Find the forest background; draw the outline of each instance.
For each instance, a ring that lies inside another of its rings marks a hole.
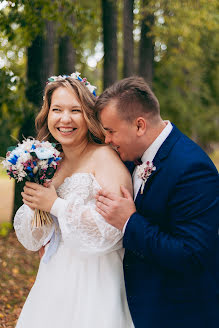
[[[0,157],[5,155],[7,147],[15,144],[24,137],[34,136],[34,119],[42,104],[43,90],[49,75],[70,74],[77,70],[87,77],[90,82],[98,87],[97,95],[117,80],[133,75],[142,76],[152,87],[160,102],[163,119],[170,119],[173,123],[208,152],[219,169],[219,29],[219,2],[214,0],[53,0],[0,0]],[[8,178],[0,165],[0,328],[13,328],[26,298],[35,278],[39,262],[38,254],[26,250],[18,243],[10,221],[14,213],[22,202],[20,194],[23,187],[22,183],[16,184]]]
[[[0,156],[5,156],[7,147],[15,144],[24,137],[34,136],[34,119],[42,104],[43,90],[48,77],[52,75],[69,74],[75,71],[82,72],[82,77],[86,76],[90,82],[98,87],[97,94],[119,79],[132,75],[141,75],[151,85],[160,102],[162,117],[170,120],[208,152],[213,152],[219,142],[219,110],[218,106],[219,68],[219,2],[214,0],[94,0],[13,0],[0,2]],[[13,214],[21,204],[20,192],[23,186],[16,183]]]

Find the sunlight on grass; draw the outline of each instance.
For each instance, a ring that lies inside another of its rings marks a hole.
[[[2,222],[4,223],[0,223],[0,237],[6,237],[12,229],[12,223],[10,222]]]

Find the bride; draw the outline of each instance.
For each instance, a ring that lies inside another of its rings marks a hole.
[[[96,118],[94,109],[95,99],[92,93],[92,87],[85,79],[81,79],[79,75],[74,73],[70,76],[51,77],[45,89],[45,94],[43,106],[36,120],[39,140],[55,140],[61,145],[63,158],[59,169],[53,179],[52,183],[47,187],[27,182],[22,195],[24,204],[17,212],[14,219],[14,227],[19,241],[29,250],[36,251],[45,245],[45,253],[41,259],[36,280],[25,303],[15,328],[128,328],[133,326],[126,299],[124,283],[122,262],[123,258],[122,237],[122,232],[107,223],[96,210],[95,196],[100,187],[120,194],[120,185],[124,185],[131,191],[131,178],[127,170],[115,152],[107,146],[100,144],[105,138]],[[33,229],[31,224],[35,208],[50,212],[54,221],[53,225]]]

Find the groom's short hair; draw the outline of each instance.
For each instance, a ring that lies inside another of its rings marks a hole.
[[[115,83],[111,86],[106,89],[99,97],[96,102],[96,110],[99,112],[111,103],[115,104],[118,113],[122,119],[129,121],[133,121],[136,117],[148,114],[149,117],[156,117],[160,115],[160,108],[159,103],[156,97],[148,85],[143,78],[137,76],[133,76],[121,80]]]

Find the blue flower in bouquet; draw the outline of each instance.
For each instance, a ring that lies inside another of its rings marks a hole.
[[[19,157],[20,156],[18,156],[15,154],[9,159],[8,160],[11,164],[16,165],[17,161]]]
[[[48,162],[48,166],[49,165],[53,162],[54,158],[49,158]]]
[[[38,159],[43,160],[49,159],[54,157],[53,154],[53,150],[47,148],[41,147],[34,149],[34,151]]]
[[[13,149],[10,153],[8,157],[8,163],[9,161],[12,165],[16,165],[18,160],[20,157],[22,153],[23,152],[19,149],[15,148],[16,149]]]

